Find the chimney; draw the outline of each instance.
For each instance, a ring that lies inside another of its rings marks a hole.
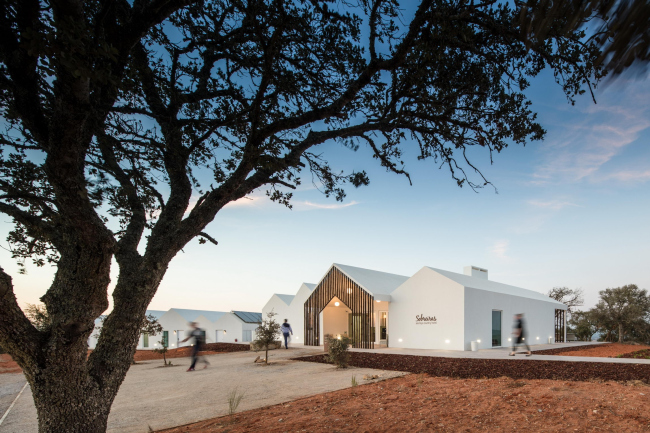
[[[476,277],[488,280],[488,270],[483,268],[481,268],[474,266],[465,266],[463,269],[465,275]]]

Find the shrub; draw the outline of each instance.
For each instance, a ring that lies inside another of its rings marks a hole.
[[[330,338],[328,341],[328,359],[330,363],[336,364],[338,368],[347,368],[349,360],[349,347],[352,343],[352,340],[346,336],[342,336],[339,338]]]
[[[256,339],[253,346],[257,349],[258,348],[265,350],[265,363],[268,364],[268,353],[269,347],[275,343],[280,331],[280,324],[276,322],[274,318],[277,314],[272,311],[267,314],[267,319],[262,321],[256,330]]]

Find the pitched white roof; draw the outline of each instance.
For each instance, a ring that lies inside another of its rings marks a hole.
[[[152,315],[157,319],[159,319],[162,315],[166,313],[166,311],[158,310],[146,310],[145,315],[147,316]]]
[[[303,285],[305,285],[309,290],[313,291],[317,285],[318,284],[308,283],[303,283]]]
[[[282,300],[285,304],[290,305],[291,301],[295,298],[295,295],[279,294],[276,293],[275,295]]]
[[[195,321],[195,319],[202,315],[208,319],[208,320],[215,321],[224,314],[227,313],[223,312],[204,310],[200,310],[184,309],[172,308],[168,311],[174,311],[182,317],[189,322]]]
[[[430,267],[426,267],[465,287],[509,295],[544,301],[556,304],[560,306],[565,306],[565,305],[541,293],[534,291],[493,281],[482,278],[452,272]]]
[[[337,268],[365,290],[373,295],[386,294],[390,294],[410,277],[377,271],[334,263],[333,266]]]

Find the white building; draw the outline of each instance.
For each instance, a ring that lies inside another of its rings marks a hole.
[[[232,311],[222,315],[214,324],[215,333],[213,334],[216,342],[227,342],[232,343],[245,342],[249,342],[253,341],[256,328],[261,324],[263,314],[259,313],[238,311]]]
[[[172,308],[167,311],[153,310],[147,310],[146,315],[153,315],[163,329],[162,333],[155,336],[141,335],[138,344],[138,350],[154,349],[160,346],[160,342],[164,340],[170,349],[192,345],[192,340],[182,342],[189,334],[192,329],[189,323],[197,322],[198,326],[206,331],[206,342],[211,343],[219,341],[233,341],[243,342],[245,336],[251,336],[247,332],[250,328],[250,324],[242,325],[239,319],[232,328],[231,339],[227,340],[217,340],[218,330],[224,330],[223,324],[220,319],[230,317],[233,313],[205,310],[197,310]],[[99,331],[95,331],[88,340],[89,348],[95,348]],[[96,320],[96,327],[100,327],[102,323],[101,317]],[[256,314],[261,318],[261,313],[247,313]]]
[[[488,270],[472,266],[465,267],[463,274],[425,267],[410,277],[338,264],[333,264],[318,284],[303,284],[295,296],[274,294],[263,309],[264,318],[271,309],[279,314],[278,321],[288,319],[294,329],[294,341],[308,345],[322,345],[326,334],[335,336],[346,335],[353,339],[355,347],[368,348],[387,346],[405,348],[470,350],[472,341],[478,343],[480,348],[510,346],[512,317],[517,313],[523,313],[528,344],[532,345],[565,340],[566,306],[540,293],[533,291],[488,280]]]

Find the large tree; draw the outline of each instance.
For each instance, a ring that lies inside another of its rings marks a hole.
[[[650,299],[647,290],[638,288],[635,284],[631,284],[616,288],[608,288],[599,292],[600,299],[597,304],[590,312],[595,321],[608,330],[608,336],[614,330],[618,336],[619,343],[623,342],[626,335],[645,335],[646,330],[650,316]]]
[[[17,304],[10,275],[0,270],[0,342],[22,367],[31,386],[42,432],[104,432],[110,407],[133,357],[144,315],[173,257],[192,239],[217,243],[204,229],[225,205],[258,189],[266,190],[271,199],[290,206],[291,190],[309,173],[326,195],[344,199],[343,183],[368,184],[365,172],[342,173],[330,167],[316,146],[333,141],[352,148],[366,144],[385,169],[408,176],[402,157],[403,146],[415,146],[421,159],[432,159],[448,169],[459,186],[480,187],[487,184],[467,150],[482,147],[487,158],[511,145],[541,139],[544,133],[524,93],[530,78],[551,67],[569,101],[594,85],[603,72],[594,63],[600,52],[580,31],[560,32],[565,26],[560,16],[557,27],[531,42],[518,26],[521,7],[495,1],[423,0],[403,14],[395,1],[363,0],[359,2],[258,0],[238,1],[128,0],[0,0],[0,107],[6,128],[0,138],[3,150],[0,166],[0,210],[16,222],[8,238],[17,260],[56,264],[55,278],[42,298],[52,322],[43,331],[33,327]],[[96,318],[107,309],[111,259],[115,259],[120,270],[113,293],[113,311],[107,316],[95,350],[87,357],[87,342]]]
[[[573,289],[566,287],[555,287],[548,291],[547,296],[553,299],[566,305],[567,307],[567,311],[570,315],[575,312],[575,308],[584,305],[584,295],[583,290],[579,288]]]

